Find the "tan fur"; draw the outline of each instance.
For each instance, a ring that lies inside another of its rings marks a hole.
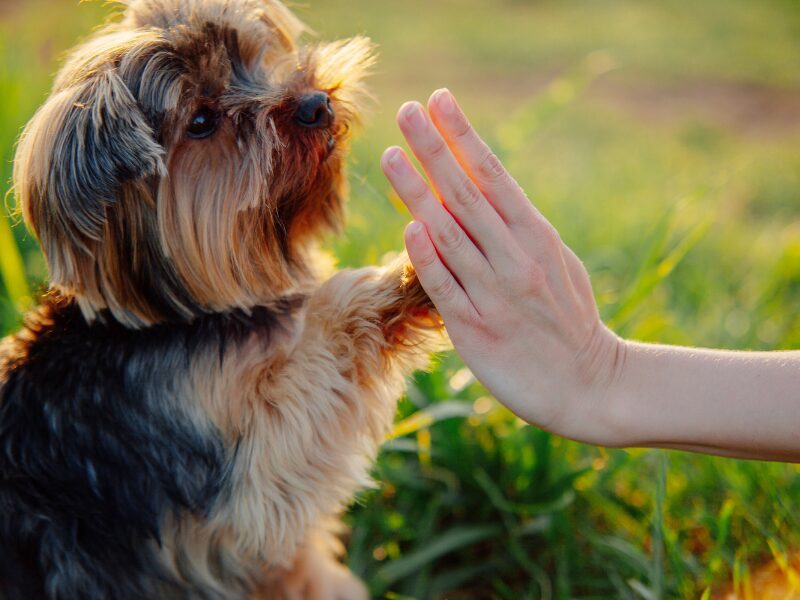
[[[328,530],[322,529],[310,533],[296,554],[293,563],[285,568],[267,570],[258,588],[253,595],[254,600],[322,600],[365,599],[369,596],[366,587],[334,558],[343,554],[341,543]]]
[[[369,268],[340,272],[315,291],[280,336],[266,348],[256,338],[229,355],[220,365],[218,355],[196,364],[192,379],[195,394],[204,404],[204,410],[228,436],[239,440],[240,459],[234,479],[238,482],[230,502],[208,523],[195,526],[193,544],[203,547],[231,533],[230,551],[235,555],[235,561],[246,564],[261,556],[283,558],[273,561],[276,573],[297,572],[296,555],[309,545],[308,535],[319,535],[319,524],[342,511],[357,490],[370,484],[367,472],[392,422],[396,399],[402,392],[405,375],[425,365],[429,351],[443,347],[438,318],[431,312],[426,298],[402,260],[384,269]],[[197,552],[199,557],[208,557],[210,550]],[[267,568],[265,575],[275,577],[274,572]],[[194,568],[207,569],[200,562]]]
[[[186,416],[199,424],[210,421],[236,451],[229,493],[209,517],[170,515],[158,553],[170,574],[226,596],[231,578],[260,598],[364,598],[366,588],[337,562],[327,523],[345,508],[358,489],[371,484],[367,473],[389,428],[406,376],[427,363],[429,352],[442,346],[441,323],[404,257],[389,267],[343,271],[323,280],[327,268],[316,247],[320,233],[341,228],[346,187],[344,163],[350,132],[367,97],[361,82],[372,61],[372,45],[364,38],[303,47],[299,37],[307,28],[276,0],[128,0],[121,20],[106,26],[68,58],[50,97],[23,132],[15,163],[15,188],[27,222],[43,244],[54,291],[77,300],[88,321],[108,312],[123,325],[138,329],[171,320],[191,321],[198,314],[268,306],[283,314],[269,337],[255,332],[233,349],[210,348],[193,358],[185,376],[176,377],[174,395],[187,399]],[[298,96],[318,89],[329,93],[336,115],[331,131],[301,131],[291,122]],[[221,115],[218,129],[206,140],[186,137],[186,124],[200,107],[211,107]],[[337,144],[328,154],[329,135]]]

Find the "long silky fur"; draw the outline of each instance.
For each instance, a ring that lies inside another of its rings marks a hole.
[[[328,275],[317,246],[321,234],[341,229],[346,191],[344,164],[349,138],[367,97],[362,81],[374,58],[367,38],[301,45],[306,27],[277,0],[126,0],[122,17],[101,29],[67,58],[48,99],[23,131],[15,159],[14,186],[26,221],[41,243],[51,275],[51,288],[17,334],[0,342],[0,590],[9,598],[365,598],[365,587],[339,564],[331,524],[361,486],[369,485],[368,470],[389,427],[406,375],[425,365],[430,351],[442,345],[441,324],[407,262]],[[292,120],[302,95],[319,90],[329,93],[336,118],[329,129],[301,128]],[[184,133],[193,114],[203,106],[220,114],[217,130],[206,139],[192,139]]]

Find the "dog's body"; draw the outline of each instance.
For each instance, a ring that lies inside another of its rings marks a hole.
[[[368,480],[368,469],[387,430],[406,375],[423,364],[438,340],[439,321],[407,265],[340,272],[325,280],[315,257],[314,239],[341,222],[344,148],[350,124],[358,115],[359,79],[370,58],[364,39],[305,48],[295,45],[303,27],[279,2],[270,0],[130,0],[122,22],[107,26],[73,55],[57,79],[53,93],[23,133],[15,165],[15,187],[27,220],[40,239],[50,268],[52,288],[18,334],[0,343],[0,590],[11,598],[365,598],[364,587],[338,563],[328,523]]]

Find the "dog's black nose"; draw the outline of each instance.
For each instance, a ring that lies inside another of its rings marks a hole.
[[[314,92],[302,96],[299,100],[299,104],[296,112],[294,116],[294,120],[298,125],[309,128],[327,128],[332,125],[334,118],[334,112],[331,101],[327,93],[323,92]]]

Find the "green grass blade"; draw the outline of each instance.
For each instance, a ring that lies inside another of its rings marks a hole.
[[[651,588],[653,596],[656,600],[661,600],[664,596],[664,507],[666,495],[667,463],[667,454],[660,450],[659,455],[656,483],[655,505],[653,518],[652,535],[652,559]]]
[[[397,581],[419,571],[442,556],[459,549],[496,536],[504,533],[504,527],[495,525],[482,525],[478,526],[466,526],[453,528],[441,534],[435,541],[407,554],[403,557],[393,561],[380,569],[375,577],[384,590]]]
[[[0,275],[12,304],[17,311],[22,311],[30,300],[30,294],[26,278],[23,260],[17,245],[8,219],[0,217]]]
[[[634,590],[637,594],[637,595],[645,600],[659,600],[658,596],[654,592],[641,582],[637,580],[632,579],[628,580],[628,584],[632,590]]]
[[[634,312],[659,284],[665,280],[683,260],[692,249],[704,236],[710,225],[710,220],[704,220],[691,228],[665,256],[655,264],[650,263],[656,250],[663,247],[661,241],[666,232],[659,233],[654,244],[648,252],[644,263],[637,276],[613,312],[606,320],[611,329],[617,330],[629,321]]]
[[[575,491],[571,488],[567,489],[550,501],[531,503],[514,503],[508,501],[492,479],[483,469],[477,469],[474,475],[476,481],[486,494],[492,504],[499,510],[507,513],[518,514],[527,516],[552,514],[565,509],[575,501]]]
[[[408,417],[396,423],[386,439],[391,440],[417,432],[422,429],[429,427],[435,423],[447,419],[454,418],[467,417],[473,414],[473,409],[471,404],[463,401],[452,400],[448,401],[439,402],[427,408],[417,411]]]
[[[590,540],[595,547],[606,552],[610,556],[612,556],[632,569],[645,578],[650,572],[650,564],[642,549],[619,537],[613,536],[590,536]]]
[[[435,597],[439,595],[456,589],[484,575],[495,575],[503,570],[504,567],[508,569],[508,563],[504,556],[492,560],[470,564],[466,566],[448,570],[441,573],[431,580],[428,592],[430,596]]]

